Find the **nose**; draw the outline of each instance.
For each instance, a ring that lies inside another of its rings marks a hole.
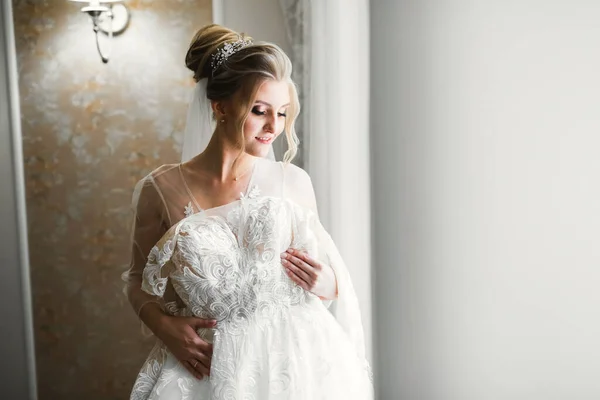
[[[278,131],[278,119],[276,115],[271,114],[265,124],[264,129],[267,133],[277,133]]]

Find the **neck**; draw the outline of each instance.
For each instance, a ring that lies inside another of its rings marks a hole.
[[[235,146],[225,139],[223,135],[217,130],[212,136],[210,141],[206,148],[201,154],[190,160],[190,164],[207,172],[222,183],[229,182],[245,176],[257,158],[244,152],[240,155],[241,150],[239,146]]]

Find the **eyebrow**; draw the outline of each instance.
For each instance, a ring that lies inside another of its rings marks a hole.
[[[256,100],[256,103],[259,103],[267,106],[273,108],[273,106],[267,102],[260,100]],[[290,105],[290,103],[288,103],[286,104],[281,106],[280,108],[286,107]]]

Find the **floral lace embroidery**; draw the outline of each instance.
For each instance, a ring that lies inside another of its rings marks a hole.
[[[191,200],[185,207],[184,214],[186,218],[194,214],[195,212]]]
[[[154,246],[149,254],[147,264],[143,272],[143,276],[142,289],[148,292],[160,293],[160,295],[164,294],[167,285],[168,277],[161,277],[160,269],[168,262],[172,255],[175,244],[175,239],[166,240],[161,250],[158,246]]]
[[[259,188],[257,185],[253,185],[248,191],[245,195],[242,191],[240,194],[240,199],[244,200],[249,199],[254,199],[261,195],[259,194],[261,193]]]

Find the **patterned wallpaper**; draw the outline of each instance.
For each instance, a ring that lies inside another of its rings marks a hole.
[[[39,399],[43,400],[68,399],[127,399],[132,383],[152,344],[151,340],[142,338],[137,320],[124,297],[119,276],[128,264],[129,206],[132,189],[136,181],[158,165],[178,161],[189,93],[194,83],[184,65],[185,52],[195,30],[211,21],[211,0],[126,0],[132,14],[129,27],[122,35],[115,38],[110,63],[102,64],[96,50],[90,18],[78,10],[82,5],[64,0],[13,0],[19,70],[33,300]]]

